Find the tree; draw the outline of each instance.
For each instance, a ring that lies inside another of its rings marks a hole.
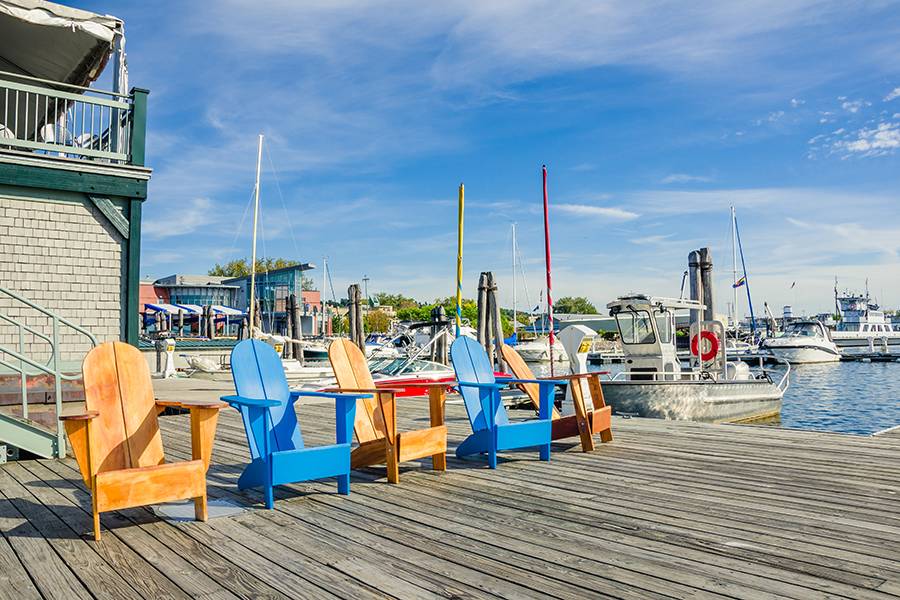
[[[413,298],[405,296],[401,294],[390,294],[381,292],[375,294],[374,297],[380,306],[390,306],[397,310],[413,308],[418,308],[421,304]]]
[[[570,297],[566,296],[556,301],[554,305],[554,311],[563,314],[597,314],[597,309],[590,303],[586,297]]]
[[[366,332],[386,332],[390,329],[391,319],[384,311],[379,310],[375,310],[367,313],[364,318],[364,324]]]
[[[216,263],[214,267],[208,271],[208,275],[212,276],[227,277],[244,277],[250,275],[250,260],[247,258],[241,258],[229,262],[224,265]],[[294,266],[301,264],[297,261],[281,258],[262,257],[257,259],[255,271],[257,274],[282,268]]]

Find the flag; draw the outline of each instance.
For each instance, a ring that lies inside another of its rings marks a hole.
[[[790,289],[794,289],[794,288],[796,285],[796,281],[794,281],[790,287]]]
[[[746,276],[742,276],[738,281],[733,284],[733,288],[738,288],[746,284]]]

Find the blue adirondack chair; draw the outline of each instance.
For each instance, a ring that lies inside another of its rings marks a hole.
[[[549,461],[550,455],[553,392],[555,385],[566,385],[564,381],[546,380],[496,379],[486,352],[477,341],[464,336],[456,339],[451,346],[450,353],[457,380],[458,389],[463,398],[473,432],[457,447],[456,456],[460,457],[487,452],[489,467],[497,468],[497,451],[524,448],[539,447],[541,461]],[[533,383],[539,386],[540,406],[538,419],[511,422],[501,400],[500,391],[510,385],[519,383]]]
[[[220,398],[241,413],[250,449],[251,461],[245,468],[238,481],[239,490],[261,486],[264,490],[266,508],[273,508],[274,500],[273,486],[330,477],[337,477],[339,494],[349,495],[350,451],[357,398],[368,398],[369,394],[348,394],[289,391],[281,360],[271,346],[258,340],[245,340],[235,346],[231,355],[231,366],[237,394]],[[336,405],[336,444],[305,448],[293,404],[301,396],[334,398]]]

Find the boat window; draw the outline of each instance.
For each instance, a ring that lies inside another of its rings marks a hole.
[[[666,344],[671,342],[672,330],[672,322],[671,313],[664,311],[656,314],[657,331],[660,339],[660,343]]]
[[[784,334],[787,337],[816,337],[821,335],[816,323],[792,323],[785,329]]]
[[[869,325],[864,325],[862,329],[862,331],[869,331]]]
[[[616,319],[622,342],[626,344],[646,344],[655,343],[656,339],[652,326],[650,314],[646,311],[623,311],[616,314]]]

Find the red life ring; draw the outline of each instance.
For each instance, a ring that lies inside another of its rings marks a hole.
[[[717,337],[713,332],[704,330],[700,332],[700,334],[693,337],[691,341],[691,354],[695,356],[699,354],[699,343],[701,338],[709,344],[709,351],[703,353],[700,357],[703,362],[707,362],[712,360],[717,356],[719,349],[719,341]]]

